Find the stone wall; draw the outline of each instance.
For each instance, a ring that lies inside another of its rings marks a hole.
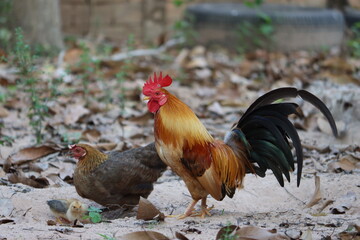
[[[167,23],[166,12],[166,7],[167,1],[149,0],[61,0],[62,26],[63,32],[67,35],[76,35],[96,37],[102,36],[113,41],[120,41],[126,39],[130,34],[134,34],[136,38],[148,40],[153,39],[166,30]]]
[[[171,36],[171,29],[175,21],[181,19],[184,10],[186,5],[179,7],[175,7],[172,0],[61,0],[62,29],[66,35],[90,36],[94,38],[101,36],[112,41],[118,42],[127,39],[130,34],[134,34],[135,38],[144,42],[151,42],[155,43],[160,36],[166,34]],[[326,0],[266,0],[267,3],[276,3],[295,4],[304,6],[325,6]],[[192,4],[202,2],[225,2],[220,0],[189,0],[187,4]],[[349,2],[360,2],[357,0],[352,0]],[[242,2],[234,0],[232,2]]]

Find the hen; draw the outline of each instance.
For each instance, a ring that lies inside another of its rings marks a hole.
[[[296,129],[288,119],[289,114],[297,114],[298,105],[294,103],[281,103],[273,104],[275,100],[299,96],[316,106],[327,118],[335,136],[337,136],[337,128],[330,112],[323,102],[309,92],[292,88],[282,88],[274,90],[258,98],[247,110],[230,132],[226,136],[224,141],[214,139],[189,107],[162,87],[171,86],[172,80],[168,75],[163,78],[161,72],[159,78],[154,73],[154,79],[150,77],[143,87],[144,100],[148,100],[147,104],[149,111],[155,114],[154,121],[154,129],[156,148],[161,159],[178,175],[183,179],[193,199],[181,217],[191,216],[196,204],[201,199],[201,216],[210,215],[206,203],[207,196],[210,195],[218,201],[222,200],[225,196],[233,197],[236,189],[241,188],[245,173],[254,173],[263,178],[267,169],[271,169],[281,186],[284,186],[283,174],[289,182],[290,180],[289,172],[294,170],[294,162],[297,162],[297,184],[300,184],[303,156],[301,143]],[[296,156],[296,161],[291,151],[290,139],[295,148]]]
[[[117,208],[121,207],[126,209],[130,209],[137,205],[141,196],[147,198],[153,189],[153,184],[160,176],[166,167],[159,157],[155,149],[154,142],[146,146],[132,149],[123,152],[113,151],[108,153],[104,153],[86,144],[78,144],[69,146],[72,156],[78,160],[77,166],[74,172],[74,184],[79,195],[82,197],[90,199],[104,206],[111,208]]]

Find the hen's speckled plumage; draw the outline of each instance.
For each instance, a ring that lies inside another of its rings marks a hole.
[[[74,173],[74,184],[79,195],[92,200],[104,206],[112,208],[122,207],[127,208],[131,208],[138,204],[140,196],[147,198],[153,189],[153,183],[161,176],[162,172],[166,169],[166,165],[162,162],[157,153],[153,142],[147,146],[132,149],[122,152],[116,151],[112,151],[108,153],[102,153],[89,145],[81,144],[75,145],[85,149],[87,153],[83,158],[80,158]]]

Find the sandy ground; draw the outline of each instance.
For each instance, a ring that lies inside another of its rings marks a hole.
[[[279,232],[295,237],[308,230],[312,235],[313,239],[320,239],[327,236],[337,239],[337,234],[347,229],[353,224],[360,224],[360,171],[355,171],[351,173],[340,173],[318,172],[321,183],[322,201],[310,208],[305,208],[306,203],[310,201],[315,190],[314,177],[315,170],[311,168],[313,159],[307,157],[304,172],[300,188],[296,187],[295,174],[292,175],[292,182],[286,184],[284,188],[280,187],[275,178],[270,172],[264,179],[250,175],[246,176],[244,189],[236,193],[233,199],[226,198],[220,203],[209,197],[208,204],[213,205],[212,216],[204,219],[197,217],[191,217],[181,220],[174,218],[166,218],[164,222],[156,223],[152,222],[147,223],[134,217],[129,217],[96,224],[85,224],[83,228],[78,228],[67,226],[48,226],[47,221],[54,218],[46,203],[48,199],[65,198],[78,198],[89,204],[94,205],[91,201],[79,198],[73,186],[68,186],[57,188],[36,189],[20,184],[9,186],[0,186],[0,199],[8,199],[8,203],[4,205],[0,211],[1,219],[13,219],[13,223],[0,224],[0,239],[105,239],[98,234],[114,236],[118,239],[124,234],[136,231],[158,231],[171,238],[175,236],[175,232],[180,232],[190,239],[214,239],[219,229],[227,224],[251,225],[271,229],[275,228]],[[148,199],[165,214],[179,214],[183,212],[191,199],[183,182],[168,170],[158,181],[153,192]],[[345,206],[345,214],[331,214],[331,208]],[[322,210],[322,214],[317,214],[328,200],[334,200],[334,202]],[[329,144],[333,139],[327,138]],[[9,205],[14,208],[9,210]],[[325,139],[322,143],[327,144]],[[199,231],[190,232],[195,229]]]

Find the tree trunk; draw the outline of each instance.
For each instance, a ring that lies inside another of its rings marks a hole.
[[[34,45],[39,44],[47,48],[55,47],[61,50],[64,46],[61,29],[61,21],[59,1],[57,0],[12,0],[12,10],[9,16],[10,24],[12,32],[17,27],[21,27],[23,31],[25,39],[29,44]]]

